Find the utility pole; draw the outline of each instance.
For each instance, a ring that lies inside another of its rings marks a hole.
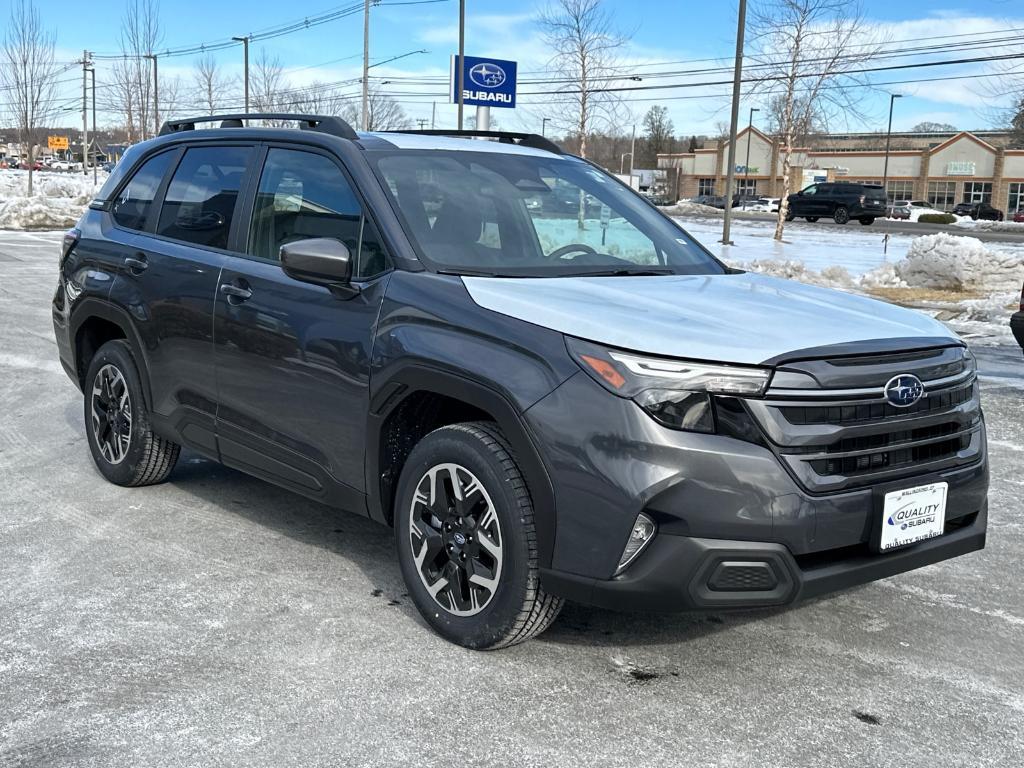
[[[546,117],[542,117],[542,136],[546,137],[546,125],[550,118]],[[620,175],[621,173],[621,168],[620,170]]]
[[[760,111],[758,108],[751,108],[748,120],[748,137],[746,159],[744,168],[745,184],[743,207],[744,211],[746,208],[746,197],[749,192],[749,165],[751,145],[752,135],[752,121],[753,113]]]
[[[244,112],[248,115],[250,108],[249,85],[249,39],[248,35],[243,37],[232,37],[233,41],[242,42],[244,51],[244,75],[243,79],[244,95]]]
[[[159,110],[158,87],[158,75],[157,54],[143,54],[144,58],[152,60],[153,66],[153,94],[154,116],[154,136],[158,136],[161,128]]]
[[[94,63],[89,68],[91,78],[92,116],[92,129],[93,141],[97,141],[96,108],[96,89],[95,76],[96,72]],[[93,169],[93,176],[94,186],[98,185],[98,173],[97,164],[94,158]]]
[[[882,186],[886,201],[888,215],[888,192],[887,187],[889,158],[891,134],[893,112],[894,102],[896,98],[901,98],[902,94],[891,94],[888,124],[886,139],[883,177]]]
[[[733,89],[731,111],[730,140],[728,155],[727,177],[724,204],[725,202],[723,229],[721,242],[726,245],[732,245],[731,237],[732,200],[735,171],[737,129],[738,120],[740,92],[742,73],[745,27],[746,0],[739,0]]]
[[[436,101],[432,102],[431,125],[431,130],[435,129],[436,115]]]
[[[420,131],[424,130],[427,122],[427,120],[423,118],[417,119],[419,126]]]
[[[89,52],[83,49],[82,70],[82,102],[83,148],[82,152],[83,160],[83,176],[88,176],[88,131],[87,108],[87,75],[89,64]],[[31,167],[33,159],[30,152],[29,162]]]
[[[458,69],[456,75],[458,112],[457,113],[457,127],[460,132],[463,128],[464,112],[464,72],[465,68],[464,64],[465,48],[465,0],[460,0],[459,19],[459,36]]]
[[[632,128],[632,133],[630,157],[631,162],[630,167],[630,180],[629,185],[632,189],[635,161],[635,150],[636,128],[635,123]]]
[[[364,0],[363,61],[362,84],[361,123],[361,129],[365,131],[369,130],[368,108],[369,104],[368,72],[369,68],[369,38],[370,10],[371,0]]]

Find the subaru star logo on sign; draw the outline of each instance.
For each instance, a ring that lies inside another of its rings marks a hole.
[[[465,56],[463,66],[463,103],[467,105],[514,108],[516,100],[516,82],[517,62],[511,61]],[[451,91],[453,103],[458,101],[457,87],[458,56],[453,56],[451,71]]]
[[[885,386],[884,391],[886,398],[892,406],[902,408],[912,406],[924,396],[924,385],[918,377],[911,374],[902,374],[892,378]]]

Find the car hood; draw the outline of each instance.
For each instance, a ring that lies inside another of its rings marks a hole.
[[[655,276],[516,278],[462,277],[473,302],[484,308],[572,336],[625,349],[657,355],[743,364],[759,364],[798,350],[867,341],[901,339],[958,340],[944,325],[921,313],[849,293],[751,273],[706,276]]]

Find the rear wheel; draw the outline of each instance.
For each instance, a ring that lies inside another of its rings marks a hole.
[[[814,216],[809,216],[805,219],[810,223],[814,223],[818,221],[820,217]]]
[[[866,226],[872,225],[874,221],[874,217],[861,217],[859,220],[860,224]]]
[[[850,217],[848,209],[844,206],[836,206],[833,217],[836,224],[844,225],[849,222]]]
[[[95,465],[108,481],[123,486],[143,486],[163,482],[172,471],[180,451],[180,446],[155,434],[150,427],[149,415],[142,393],[141,381],[129,345],[121,339],[106,343],[97,351],[90,364],[85,380],[84,416],[88,443]]]
[[[545,630],[561,610],[562,600],[546,593],[540,584],[532,500],[524,479],[499,428],[488,422],[474,422],[443,427],[427,435],[412,451],[402,471],[395,505],[395,524],[399,562],[405,583],[419,612],[431,627],[449,641],[477,650],[497,649],[522,642]]]
[[[795,218],[795,214],[788,210],[785,216],[785,221],[790,222],[794,220]]]

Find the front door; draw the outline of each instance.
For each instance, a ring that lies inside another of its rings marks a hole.
[[[335,158],[312,150],[272,146],[267,150],[255,195],[244,256],[228,256],[221,277],[214,321],[215,357],[218,398],[218,445],[224,462],[310,496],[364,513],[364,458],[371,342],[387,283],[387,261],[376,230]],[[279,248],[288,242],[330,236],[346,244],[353,255],[355,281],[361,290],[355,297],[338,297],[326,287],[293,280],[279,268]]]

